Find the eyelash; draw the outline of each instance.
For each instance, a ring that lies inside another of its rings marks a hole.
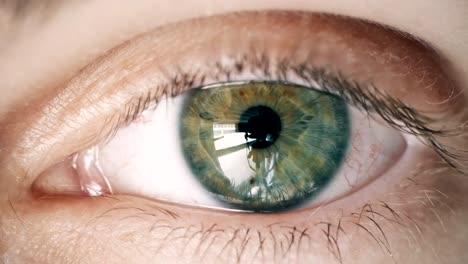
[[[111,125],[104,138],[104,143],[111,139],[119,129],[133,122],[146,110],[151,107],[156,107],[161,98],[174,97],[189,89],[212,84],[205,81],[209,79],[215,82],[231,82],[233,74],[252,73],[266,81],[291,83],[290,77],[296,77],[308,87],[338,95],[350,104],[366,113],[371,118],[379,117],[392,127],[404,133],[415,136],[425,144],[429,146],[451,167],[462,173],[467,174],[459,165],[458,161],[461,157],[450,150],[436,139],[441,137],[457,135],[459,128],[451,130],[437,130],[429,127],[434,120],[399,100],[379,90],[371,84],[362,85],[355,81],[349,80],[339,73],[333,73],[324,69],[312,67],[308,62],[293,64],[287,59],[282,59],[277,62],[272,61],[266,54],[261,53],[256,56],[243,56],[232,59],[228,65],[218,62],[206,67],[211,72],[204,72],[199,68],[187,70],[179,68],[174,75],[168,77],[165,83],[152,88],[149,92],[131,100],[125,105],[124,110],[108,119],[106,123]]]

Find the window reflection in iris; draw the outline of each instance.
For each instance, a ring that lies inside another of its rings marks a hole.
[[[196,89],[190,93],[181,116],[181,133],[182,149],[195,177],[211,192],[219,199],[239,208],[257,211],[274,211],[302,203],[322,190],[331,180],[343,161],[350,135],[347,104],[339,97],[325,92],[283,83],[250,82],[245,84],[227,84],[206,89]],[[230,128],[220,134],[219,128]]]

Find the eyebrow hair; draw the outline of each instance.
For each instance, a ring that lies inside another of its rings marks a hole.
[[[48,0],[0,0],[0,14],[8,19],[12,22],[16,22],[23,19],[33,15],[38,15],[44,18],[51,16],[57,9],[62,6],[75,1]]]

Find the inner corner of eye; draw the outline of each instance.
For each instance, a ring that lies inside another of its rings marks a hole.
[[[129,194],[200,206],[261,212],[274,212],[315,205],[342,197],[382,174],[398,160],[406,146],[401,134],[371,119],[348,104],[340,97],[323,91],[288,83],[252,81],[248,82],[226,83],[197,89],[179,96],[161,101],[155,109],[147,112],[128,126],[120,129],[113,138],[99,150],[99,158],[89,151],[77,156],[74,165],[55,166],[52,174],[58,175],[57,170],[75,175],[74,185],[84,189],[92,187],[87,193],[92,195],[92,188],[124,194]]]

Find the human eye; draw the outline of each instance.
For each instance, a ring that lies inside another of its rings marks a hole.
[[[412,38],[367,22],[330,15],[280,12],[234,14],[193,20],[163,27],[117,47],[83,70],[67,84],[49,111],[60,117],[52,126],[59,136],[41,145],[37,150],[47,157],[34,184],[40,198],[81,193],[99,200],[152,198],[135,206],[122,207],[130,219],[143,218],[138,225],[153,230],[161,230],[156,236],[172,246],[158,245],[155,257],[161,259],[176,245],[203,243],[204,239],[219,240],[219,246],[212,244],[184,248],[181,252],[203,261],[217,256],[224,259],[289,260],[329,252],[318,260],[343,262],[353,254],[353,239],[369,248],[381,250],[382,260],[394,261],[401,246],[419,242],[423,224],[442,230],[446,228],[439,211],[454,210],[446,195],[455,180],[450,179],[439,185],[443,175],[450,171],[465,173],[464,160],[466,139],[462,133],[464,98],[435,52]],[[235,126],[236,146],[244,144],[237,154],[243,155],[243,159],[224,159],[215,152],[226,148],[215,146],[228,137],[217,137],[217,128],[223,125]],[[262,135],[249,121],[254,112],[262,112],[274,127]],[[270,176],[277,179],[274,189],[267,191],[265,179]],[[45,119],[36,129],[43,128],[51,122]],[[438,169],[427,176],[427,167]],[[176,157],[171,165],[165,156]],[[204,247],[203,254],[195,256],[200,247]],[[186,219],[191,215],[197,216],[191,223]],[[160,147],[167,140],[175,144]],[[408,240],[400,245],[401,236]],[[264,252],[272,253],[272,257],[265,257]],[[263,188],[258,196],[253,192]],[[211,213],[217,220],[209,220]],[[219,210],[194,206],[214,207]],[[216,29],[222,23],[222,32]]]

